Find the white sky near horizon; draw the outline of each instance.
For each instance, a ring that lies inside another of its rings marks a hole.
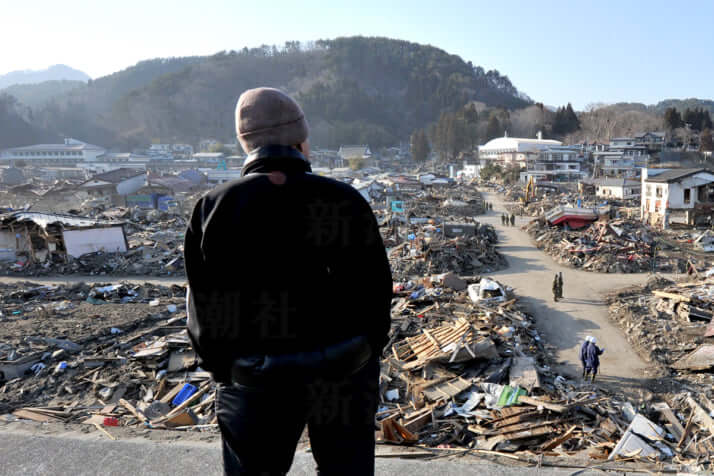
[[[239,0],[168,1],[164,0],[110,2],[103,0],[0,0],[0,74],[23,69],[41,69],[60,63],[79,69],[95,78],[120,70],[148,58],[213,54],[219,51],[299,40],[303,41],[354,35],[387,36],[436,46],[473,63],[509,76],[514,85],[537,101],[556,106],[570,101],[578,110],[593,102],[637,102],[654,103],[665,98],[714,97],[714,29],[714,1],[701,0],[683,3],[662,0],[602,1],[539,0],[535,1],[481,1],[449,0],[438,3],[414,0],[335,2],[308,0],[259,2]]]

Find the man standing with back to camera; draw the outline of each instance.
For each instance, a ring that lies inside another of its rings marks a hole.
[[[389,265],[374,215],[368,203],[349,185],[312,174],[309,162],[308,125],[301,108],[293,99],[276,89],[261,88],[244,91],[236,107],[236,135],[247,155],[241,178],[218,187],[197,201],[185,237],[185,263],[188,281],[188,332],[203,367],[211,372],[217,384],[216,410],[223,443],[223,461],[226,474],[255,475],[285,475],[289,470],[299,438],[307,424],[312,452],[321,475],[368,475],[374,473],[374,427],[378,393],[379,357],[389,332],[392,283]]]

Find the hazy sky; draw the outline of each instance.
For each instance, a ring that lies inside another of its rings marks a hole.
[[[483,1],[363,0],[351,2],[301,0],[297,1],[189,0],[126,0],[109,2],[102,0],[0,0],[0,74],[19,69],[41,69],[60,62],[81,70],[96,78],[127,67],[143,59],[172,56],[202,55],[243,47],[355,35],[384,36],[434,45],[488,69],[497,69],[533,99],[555,106],[571,101],[578,110],[590,102],[613,102],[624,101],[653,103],[665,98],[714,97],[714,0],[679,2],[669,0],[515,1],[497,0]]]

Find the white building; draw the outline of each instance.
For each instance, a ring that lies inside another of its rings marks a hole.
[[[225,159],[225,154],[221,152],[201,152],[193,154],[192,159],[203,162],[213,162],[217,163]]]
[[[239,179],[241,176],[242,168],[236,168],[232,169],[198,169],[205,174],[207,179],[207,183],[211,185],[215,185]]]
[[[542,139],[540,132],[538,138],[533,139],[527,138],[513,138],[506,136],[494,139],[479,147],[479,160],[482,166],[489,162],[495,162],[504,167],[514,163],[524,168],[529,158],[534,159],[542,149],[555,146],[561,146],[562,142],[555,140],[550,140]]]
[[[596,196],[608,199],[632,199],[639,198],[641,194],[641,182],[636,180],[630,180],[623,178],[605,178],[596,180],[595,180],[594,184],[596,188]]]
[[[701,211],[710,216],[714,207],[714,172],[701,168],[695,169],[643,169],[641,179],[642,194],[641,199],[641,208],[643,220],[653,223],[662,224],[665,228],[671,222],[694,224],[696,211]]]
[[[526,170],[520,174],[520,181],[527,182],[532,177],[538,182],[571,182],[581,180],[586,174],[582,169],[582,165],[584,158],[580,149],[576,147],[554,145],[538,150],[536,154],[529,154],[526,163]]]
[[[19,161],[24,162],[29,165],[44,165],[67,166],[75,165],[80,162],[92,162],[104,155],[106,151],[104,148],[94,145],[85,143],[71,138],[66,138],[63,144],[41,144],[11,148],[0,151],[0,162],[10,164],[14,164]]]

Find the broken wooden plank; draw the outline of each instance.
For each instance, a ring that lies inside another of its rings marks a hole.
[[[112,435],[98,423],[94,423],[94,426],[101,432],[107,436],[112,440],[117,440],[117,438]]]
[[[15,410],[12,414],[17,417],[22,419],[26,419],[38,422],[61,422],[66,420],[63,418],[44,413],[28,408],[20,408],[22,409]]]
[[[568,410],[568,406],[547,402],[531,397],[524,395],[518,397],[517,402],[526,404],[538,407],[542,407],[555,412],[559,413],[563,413]]]
[[[714,435],[714,420],[691,396],[687,396],[687,402],[692,410],[693,414],[693,420],[698,424],[703,427],[707,429],[711,435]]]
[[[668,404],[665,402],[658,402],[653,405],[653,408],[661,413],[673,427],[671,432],[679,441],[684,433],[684,429],[679,421],[672,411]]]
[[[669,299],[673,300],[677,302],[690,302],[690,298],[679,294],[670,293],[656,290],[652,292],[657,297]]]
[[[387,441],[395,443],[413,443],[418,441],[418,436],[406,429],[396,421],[397,415],[381,420],[381,428],[384,441]]]
[[[177,414],[166,419],[163,423],[166,427],[171,427],[190,426],[198,424],[198,419],[194,412],[190,409],[185,409],[185,410]]]
[[[672,364],[672,368],[676,369],[699,370],[705,370],[714,367],[714,345],[710,344],[706,344],[700,346],[692,352],[681,358]]]
[[[204,384],[200,389],[185,401],[176,407],[168,414],[164,417],[158,419],[153,423],[162,423],[168,420],[181,413],[181,412],[200,398],[211,388],[209,384]]]
[[[684,428],[684,430],[680,439],[679,440],[676,448],[678,449],[682,447],[691,431],[692,427],[694,412],[692,410]]]
[[[160,399],[161,402],[166,403],[170,403],[180,391],[183,387],[186,384],[182,383],[178,383],[164,396]]]
[[[149,422],[145,415],[137,409],[130,403],[124,399],[120,399],[119,404],[126,408],[129,412],[143,423]]]
[[[555,438],[541,446],[541,451],[548,451],[553,449],[557,447],[566,441],[571,438],[572,435],[577,428],[577,425],[575,425],[570,428],[562,435]]]
[[[436,401],[442,399],[448,399],[453,397],[472,386],[471,382],[460,377],[455,377],[455,378],[447,380],[434,384],[429,384],[421,390],[426,398],[432,401]]]
[[[503,427],[484,433],[485,436],[505,435],[509,435],[512,433],[518,433],[522,431],[544,427],[548,427],[566,422],[571,419],[567,418],[565,419],[561,419],[549,421],[542,421],[528,422],[520,424]]]
[[[433,415],[433,408],[427,407],[417,412],[416,412],[408,417],[409,418],[405,417],[402,422],[402,426],[412,433],[417,432],[423,428],[427,424],[432,421]]]

